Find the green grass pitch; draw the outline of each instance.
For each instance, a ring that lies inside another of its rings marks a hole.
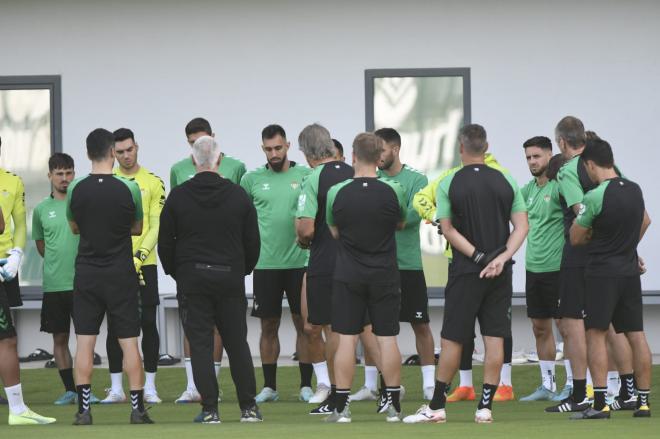
[[[185,380],[183,368],[160,368],[157,380],[159,393],[164,402],[151,408],[150,414],[157,424],[128,426],[129,408],[127,404],[93,407],[94,426],[88,427],[75,427],[71,425],[76,406],[56,407],[51,403],[62,391],[59,375],[53,369],[33,369],[21,371],[26,401],[32,409],[44,415],[57,417],[58,423],[47,426],[9,427],[4,420],[0,425],[0,437],[10,439],[31,438],[55,439],[98,438],[128,439],[147,438],[159,439],[172,438],[253,438],[276,439],[309,438],[403,438],[432,436],[463,439],[480,436],[490,438],[551,438],[558,439],[577,438],[634,437],[653,438],[660,437],[660,411],[653,414],[658,417],[647,419],[634,419],[631,412],[614,412],[611,420],[589,421],[569,421],[567,414],[548,414],[543,412],[546,402],[532,403],[508,402],[494,404],[494,423],[490,425],[476,425],[473,420],[476,402],[448,403],[448,423],[440,425],[417,425],[387,424],[382,415],[375,414],[375,402],[358,402],[351,404],[352,424],[324,424],[322,417],[306,415],[311,405],[297,401],[298,367],[280,367],[278,371],[278,385],[281,401],[261,405],[264,421],[260,424],[241,424],[233,386],[228,368],[222,367],[221,378],[224,399],[220,406],[222,425],[195,425],[191,421],[199,411],[199,405],[175,405],[173,401],[183,389]],[[403,367],[403,381],[407,393],[402,405],[405,415],[414,412],[421,403],[421,375],[418,367]],[[516,397],[524,396],[538,386],[539,372],[538,366],[515,366],[512,371]],[[106,369],[97,369],[94,375],[93,392],[100,397],[110,381]],[[653,369],[654,385],[651,404],[657,400],[660,377],[660,365]],[[357,367],[354,389],[362,384],[363,368]],[[481,367],[475,367],[475,385],[480,388]],[[261,370],[256,369],[258,387],[263,383]],[[563,367],[558,367],[558,382],[563,383]],[[6,405],[0,408],[2,416],[6,416]]]

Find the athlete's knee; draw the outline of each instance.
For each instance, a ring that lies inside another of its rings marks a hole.
[[[540,320],[533,320],[532,329],[533,327],[533,332],[536,338],[543,338],[547,337],[552,333],[552,329],[551,322],[549,323],[544,320],[538,321]]]
[[[313,342],[321,339],[322,333],[322,326],[318,325],[314,325],[308,322],[306,322],[304,326],[303,332],[310,342]]]

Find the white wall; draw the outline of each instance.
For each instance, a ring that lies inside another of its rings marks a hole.
[[[293,141],[305,125],[316,120],[326,125],[336,137],[348,145],[355,134],[364,129],[364,69],[372,68],[471,67],[473,120],[486,126],[493,151],[522,183],[529,178],[520,144],[528,137],[541,134],[552,137],[554,125],[565,114],[574,114],[614,145],[617,161],[628,177],[641,182],[652,218],[660,215],[659,197],[653,196],[654,178],[660,155],[655,127],[660,108],[660,26],[660,3],[652,1],[481,2],[473,1],[345,1],[323,2],[297,1],[263,1],[233,2],[103,2],[46,1],[0,2],[0,39],[3,43],[0,75],[62,74],[64,150],[76,158],[80,173],[89,170],[84,153],[84,138],[91,128],[129,126],[135,131],[141,144],[141,163],[167,180],[170,165],[188,153],[182,127],[195,115],[209,118],[226,152],[244,159],[251,169],[264,161],[258,148],[261,128],[272,121],[284,125]],[[650,254],[660,243],[660,232],[653,225],[640,252],[647,257],[650,273],[644,277],[644,289],[660,289],[660,257]],[[519,263],[515,279],[515,290],[522,291],[524,274]],[[163,292],[173,291],[172,283],[162,278]],[[297,150],[291,157],[302,160]]]

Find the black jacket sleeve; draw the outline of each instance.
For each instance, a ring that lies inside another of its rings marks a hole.
[[[158,253],[164,272],[174,278],[176,274],[175,260],[176,250],[176,219],[172,207],[172,197],[170,196],[166,201],[161,213],[160,220],[160,225],[158,237]]]
[[[249,201],[249,206],[247,212],[243,234],[243,244],[245,252],[245,276],[251,273],[256,265],[260,254],[260,237],[258,225],[257,213],[253,204]]]

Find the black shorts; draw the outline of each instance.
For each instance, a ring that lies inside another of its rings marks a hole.
[[[537,273],[526,271],[526,294],[527,316],[532,319],[545,319],[556,318],[558,313],[559,289],[559,283],[560,271],[553,272]]]
[[[474,335],[475,320],[478,319],[482,336],[500,337],[504,338],[511,337],[511,311],[512,289],[512,275],[510,269],[493,279],[479,279],[479,273],[471,273],[454,276],[450,275],[445,291],[445,302],[443,324],[440,337],[460,343],[465,343],[471,341]]]
[[[255,269],[253,273],[253,288],[254,298],[251,316],[261,318],[277,318],[281,317],[282,311],[282,301],[285,291],[291,314],[301,315],[301,298],[302,280],[305,273],[305,268],[297,268],[295,269]]]
[[[139,287],[140,291],[140,295],[141,305],[146,307],[155,306],[160,304],[159,295],[157,265],[147,265],[142,267],[142,271],[145,285]]]
[[[643,331],[643,309],[640,276],[634,276],[606,277],[602,276],[594,277],[586,276],[585,319],[585,328],[607,330],[611,323],[617,333]]]
[[[71,320],[73,309],[73,292],[69,291],[63,292],[44,292],[41,311],[41,324],[40,331],[52,334],[65,333],[70,333]]]
[[[23,302],[21,297],[20,288],[19,276],[18,274],[10,281],[4,282],[4,286],[6,293],[8,301],[10,307],[19,307],[23,305]]]
[[[401,299],[400,287],[399,283],[384,285],[360,284],[350,284],[334,280],[332,299],[332,330],[340,334],[351,335],[361,334],[365,325],[365,315],[368,313],[373,333],[378,336],[396,336],[399,332],[399,319]]]
[[[585,290],[584,267],[567,267],[560,270],[559,283],[559,296],[557,316],[559,318],[583,319],[585,314],[584,310],[585,298]]]
[[[130,338],[139,336],[140,332],[139,297],[139,288],[137,277],[132,273],[122,276],[107,274],[99,271],[82,273],[77,271],[74,282],[73,305],[73,319],[76,335],[97,335],[105,314],[107,313],[109,330],[119,338]]]
[[[15,328],[13,324],[9,302],[3,283],[0,283],[0,340],[16,337],[16,332]]]
[[[332,276],[308,276],[306,282],[306,287],[308,314],[308,322],[314,325],[330,325],[332,322],[332,305],[333,283]]]
[[[400,275],[401,305],[399,319],[402,322],[408,322],[412,324],[419,323],[429,323],[428,302],[428,296],[427,287],[423,270],[399,270]]]

